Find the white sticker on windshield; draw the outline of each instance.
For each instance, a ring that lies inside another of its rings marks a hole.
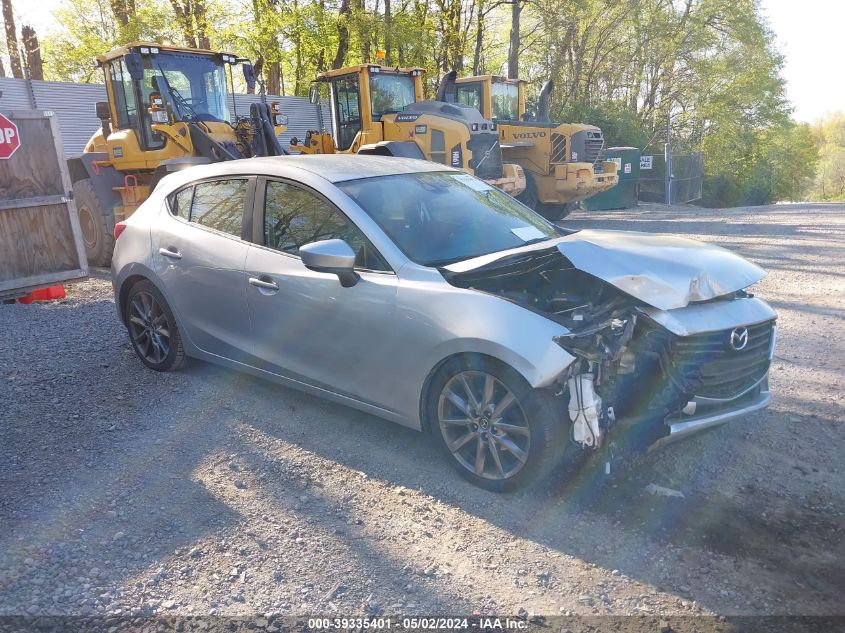
[[[524,241],[527,242],[534,239],[547,237],[544,233],[534,226],[527,226],[523,227],[515,228],[510,229],[515,235]]]
[[[490,190],[494,187],[468,174],[457,174],[453,176],[453,178],[475,191],[485,191]]]

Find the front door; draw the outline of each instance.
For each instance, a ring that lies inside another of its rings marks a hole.
[[[180,327],[195,345],[204,351],[242,362],[252,353],[252,335],[246,303],[247,285],[244,267],[250,244],[242,236],[251,231],[251,221],[244,228],[245,209],[250,208],[249,221],[252,214],[252,195],[255,179],[229,177],[196,183],[179,190],[169,197],[160,221],[152,229],[153,255],[156,272],[163,282],[168,294],[168,302],[175,307]]]
[[[390,408],[381,386],[395,348],[394,316],[397,278],[366,238],[336,207],[314,191],[293,183],[271,180],[259,185],[258,199],[265,201],[255,219],[263,224],[263,240],[249,249],[246,266],[249,311],[255,334],[255,354],[266,369],[384,408]],[[311,242],[334,238],[345,239],[358,254],[356,269],[360,276],[359,283],[349,288],[342,287],[336,275],[308,270],[299,258],[299,247]]]
[[[362,120],[359,79],[357,73],[334,78],[332,82],[333,104],[336,134],[336,148],[341,151],[349,150],[362,126]]]

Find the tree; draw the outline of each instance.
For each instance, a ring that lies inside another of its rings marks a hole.
[[[43,67],[40,47],[35,30],[30,26],[24,25],[21,30],[27,65],[31,79],[44,80]]]
[[[10,65],[14,78],[24,78],[17,38],[12,5],[11,0],[2,0],[2,9],[5,28],[7,50],[10,58]]]

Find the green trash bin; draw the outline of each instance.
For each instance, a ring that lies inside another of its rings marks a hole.
[[[605,210],[635,207],[638,203],[638,189],[641,151],[637,148],[629,147],[613,147],[603,151],[604,160],[611,160],[617,162],[619,180],[616,186],[582,201],[581,205],[588,210]]]

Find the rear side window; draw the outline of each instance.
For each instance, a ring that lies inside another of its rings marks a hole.
[[[188,187],[177,192],[173,197],[171,201],[171,209],[173,214],[185,220],[189,220],[191,203],[194,189],[194,187]]]
[[[170,206],[173,214],[194,223],[240,238],[242,228],[247,186],[247,181],[242,179],[231,179],[205,182],[181,190],[171,197]]]

